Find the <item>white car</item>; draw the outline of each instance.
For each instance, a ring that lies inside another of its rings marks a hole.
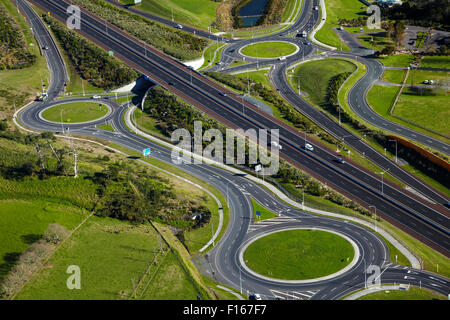
[[[102,97],[98,95],[95,95],[91,98],[94,99],[99,99]]]
[[[183,26],[181,24],[177,24],[176,28],[181,29],[183,29]]]
[[[314,10],[317,10],[315,11],[319,10],[318,6],[314,6]]]
[[[315,150],[314,149],[312,145],[308,143],[305,144],[305,149],[311,151]]]
[[[280,151],[282,148],[282,146],[278,143],[274,141],[272,141],[271,144],[272,146],[279,149]]]

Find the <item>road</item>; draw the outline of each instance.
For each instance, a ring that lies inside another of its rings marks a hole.
[[[422,271],[405,269],[390,262],[387,248],[381,238],[372,231],[350,222],[310,214],[286,205],[266,190],[243,177],[213,166],[188,164],[179,166],[181,169],[211,184],[227,197],[230,210],[230,225],[218,245],[208,253],[208,258],[215,271],[214,275],[217,280],[240,290],[242,284],[242,289],[264,294],[267,299],[292,292],[294,296],[316,299],[336,299],[347,293],[364,286],[365,270],[368,264],[390,267],[384,272],[387,282],[395,279],[397,283],[414,283],[423,279],[423,286],[445,294],[449,292],[449,280],[439,275],[432,275]],[[356,242],[360,253],[356,265],[351,270],[336,278],[316,283],[296,285],[267,281],[246,272],[239,263],[238,257],[242,243],[254,235],[276,229],[281,230],[291,226],[308,227],[319,227],[344,234]],[[110,99],[103,99],[102,102],[108,104],[113,111],[107,120],[111,122],[116,131],[112,132],[95,129],[96,122],[90,123],[88,127],[81,125],[66,124],[70,131],[84,136],[91,136],[116,143],[139,152],[147,147],[151,147],[155,158],[168,163],[172,163],[171,152],[157,144],[135,135],[126,128],[122,119],[127,106],[119,104]],[[47,102],[34,104],[22,111],[18,117],[19,122],[34,130],[45,131],[60,131],[60,125],[47,122],[39,117],[40,110],[51,105],[53,100],[62,90],[66,77],[58,77],[57,73],[64,74],[64,66],[59,57],[58,49],[52,41],[44,43],[50,48],[46,52],[51,73],[50,98]],[[259,202],[283,216],[278,223],[262,226],[252,221],[253,210],[249,201],[250,194]],[[50,39],[48,31],[32,10],[21,1],[21,9],[29,19],[39,41]],[[411,279],[404,278],[408,271],[415,272]],[[70,101],[83,101],[82,97]],[[101,119],[97,124],[102,124],[106,119]]]
[[[430,205],[421,204],[421,199],[409,195],[403,190],[391,195],[381,194],[379,190],[380,182],[368,173],[361,170],[347,165],[338,167],[335,162],[335,157],[326,152],[324,159],[303,150],[304,142],[303,138],[298,131],[270,116],[263,114],[255,107],[245,102],[239,97],[231,93],[224,97],[220,93],[225,89],[188,68],[151,48],[144,49],[140,41],[134,40],[129,36],[111,26],[105,31],[104,21],[99,21],[87,14],[83,14],[81,33],[108,50],[113,50],[117,56],[133,67],[195,106],[231,128],[242,128],[246,130],[252,128],[279,128],[283,151],[281,156],[286,160],[336,189],[348,197],[357,201],[368,208],[372,206],[376,206],[380,215],[403,229],[446,255],[450,246],[448,235],[447,217],[437,209]],[[35,1],[34,2],[62,20],[66,21],[65,1]],[[443,219],[442,223],[434,219]],[[244,106],[245,116],[241,111]],[[346,172],[350,167],[353,172]],[[421,212],[417,212],[417,208],[421,208]]]

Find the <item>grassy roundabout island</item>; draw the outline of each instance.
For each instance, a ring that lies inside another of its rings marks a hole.
[[[344,268],[353,261],[354,251],[352,244],[343,238],[333,233],[318,230],[302,229],[296,230],[290,230],[273,233],[258,239],[249,245],[244,254],[244,261],[249,268],[258,274],[272,278],[287,280],[305,280],[318,278],[332,274]]]
[[[296,52],[297,51],[297,47],[291,43],[278,41],[272,41],[270,42],[263,42],[249,45],[242,48],[241,53],[247,56],[261,58],[275,58],[279,57],[288,56]]]
[[[65,123],[77,123],[93,121],[102,118],[108,114],[109,108],[102,104],[90,102],[76,102],[74,103],[70,103],[57,105],[49,108],[45,110],[42,114],[43,118],[49,121],[57,122],[61,122],[61,113],[62,115],[62,121]]]

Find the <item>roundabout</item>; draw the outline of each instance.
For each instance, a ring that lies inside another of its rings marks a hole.
[[[245,243],[240,251],[239,258],[241,266],[248,272],[257,277],[267,280],[281,283],[302,284],[318,282],[334,278],[347,272],[355,266],[360,256],[360,251],[357,244],[344,234],[326,229],[294,227],[261,234],[251,238]],[[277,250],[272,250],[276,244]]]
[[[56,104],[44,109],[39,113],[39,117],[45,121],[55,123],[76,124],[87,123],[100,120],[111,114],[112,110],[108,105],[102,102],[80,101],[76,102],[72,102],[68,103],[62,102],[60,104]]]
[[[283,41],[266,41],[247,45],[242,47],[239,51],[240,54],[246,57],[262,59],[272,59],[282,57],[287,57],[292,56],[298,53],[300,49],[297,45],[289,42]]]

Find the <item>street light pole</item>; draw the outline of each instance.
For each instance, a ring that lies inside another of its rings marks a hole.
[[[61,122],[62,132],[64,135],[64,129],[63,122],[62,113],[64,109],[63,108],[60,112],[61,118]]]
[[[398,151],[397,153],[398,147],[397,148],[398,144],[398,141],[396,140],[391,139],[388,141],[394,141],[395,143],[395,151],[396,149],[395,154],[395,161],[397,164],[398,160]]]
[[[377,228],[376,217],[377,219],[376,212],[376,206],[369,206],[369,208],[374,208],[375,216],[375,232],[377,232]]]

